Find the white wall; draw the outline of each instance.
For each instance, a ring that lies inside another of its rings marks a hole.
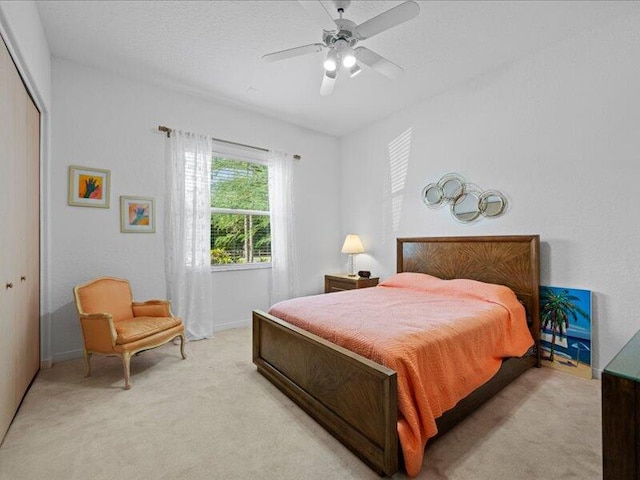
[[[339,152],[337,139],[260,115],[138,81],[126,79],[104,71],[78,65],[65,60],[53,59],[53,101],[54,119],[50,201],[53,220],[51,246],[52,347],[54,361],[74,357],[80,353],[82,342],[72,298],[72,286],[99,276],[108,275],[129,278],[136,299],[165,297],[163,229],[164,160],[166,137],[157,131],[158,125],[209,134],[216,137],[303,155],[295,168],[295,200],[296,230],[299,242],[300,294],[321,293],[324,272],[338,269],[340,243],[338,162]],[[218,329],[248,323],[252,308],[268,309],[270,270],[256,270],[213,273],[216,308],[215,324]],[[111,208],[107,209],[67,206],[68,168],[70,164],[111,170]],[[122,234],[119,230],[119,195],[154,196],[157,203],[157,234]]]
[[[17,63],[23,77],[28,82],[32,95],[37,95],[43,106],[48,110],[51,103],[51,65],[49,48],[35,3],[31,1],[0,1],[0,23],[2,27],[1,31],[9,44],[10,50],[14,59]]]
[[[359,256],[359,265],[385,277],[395,271],[395,238],[403,236],[541,234],[541,284],[588,289],[594,291],[593,366],[600,370],[640,327],[636,306],[640,281],[640,225],[637,209],[638,180],[640,176],[640,15],[636,15],[610,23],[485,76],[416,105],[341,140],[343,206],[342,232],[354,231],[361,234],[369,256]],[[506,194],[511,204],[505,216],[468,225],[457,224],[446,209],[432,210],[421,204],[420,189],[449,172],[458,172],[484,189],[498,189]],[[413,132],[406,169],[400,160],[396,171],[390,171],[389,143],[411,128]]]
[[[0,1],[0,32],[41,114],[41,283],[42,287],[41,292],[41,359],[49,359],[51,355],[49,321],[48,313],[50,300],[47,287],[49,277],[49,234],[50,216],[46,199],[49,191],[48,179],[51,133],[50,125],[51,99],[51,64],[49,48],[35,3],[31,1]],[[44,360],[43,365],[48,365]]]

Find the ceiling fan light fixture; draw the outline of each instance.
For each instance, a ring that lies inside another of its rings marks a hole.
[[[352,78],[353,78],[362,72],[362,69],[356,64],[354,64],[350,69],[349,71],[351,79]]]
[[[338,58],[337,53],[335,50],[331,49],[328,53],[326,58],[323,64],[324,69],[328,72],[335,72],[338,66]]]
[[[352,68],[356,63],[356,58],[355,58],[353,50],[350,48],[343,50],[342,57],[342,65],[346,68]]]

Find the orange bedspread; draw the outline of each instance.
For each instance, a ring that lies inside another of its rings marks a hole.
[[[397,372],[399,417],[398,433],[408,475],[415,476],[420,472],[427,440],[437,433],[435,420],[459,401],[491,378],[499,369],[503,357],[523,356],[533,342],[526,323],[525,311],[513,292],[506,287],[467,280],[443,280],[423,274],[404,273],[393,276],[376,287],[287,300],[273,306],[269,313],[392,369]]]

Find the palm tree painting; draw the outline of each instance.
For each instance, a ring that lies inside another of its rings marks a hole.
[[[540,310],[541,332],[543,351],[543,360],[546,365],[586,377],[591,379],[591,361],[590,357],[591,347],[591,310],[591,291],[554,287],[541,287],[540,296]]]

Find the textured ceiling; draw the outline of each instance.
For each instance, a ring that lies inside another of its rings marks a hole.
[[[321,31],[297,1],[48,1],[36,1],[52,55],[117,72],[133,78],[142,78],[234,104],[316,130],[339,136],[351,132],[416,102],[490,71],[531,53],[639,8],[638,2],[498,1],[419,2],[422,11],[418,17],[361,43],[405,68],[407,74],[399,80],[390,80],[365,67],[362,74],[352,79],[344,74],[339,77],[332,95],[324,97],[319,94],[324,52],[271,63],[262,62],[262,54],[321,41]],[[353,1],[344,16],[358,24],[400,3],[396,1]],[[322,1],[329,9],[333,2]]]

